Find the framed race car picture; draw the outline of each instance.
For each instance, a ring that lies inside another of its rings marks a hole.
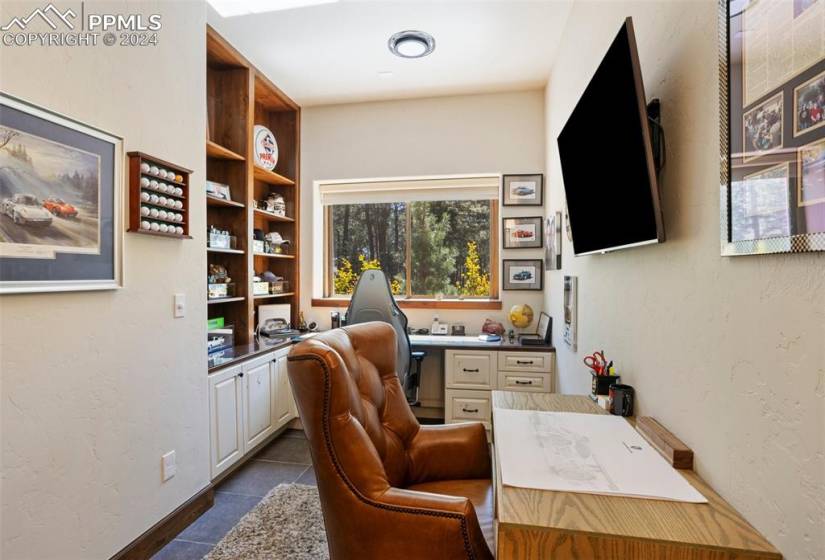
[[[502,223],[503,236],[502,241],[504,249],[537,248],[542,248],[543,244],[543,232],[542,227],[543,219],[540,215],[536,217],[527,217],[503,218]]]
[[[503,259],[502,263],[503,273],[503,290],[532,290],[541,291],[543,288],[543,263],[541,259],[520,260],[510,259]]]
[[[503,206],[543,206],[543,174],[524,174],[514,175],[510,174],[502,176],[502,194],[501,198]]]
[[[122,233],[121,228],[122,140],[118,137],[15,98],[0,94],[0,294],[37,292],[116,289],[122,285]]]

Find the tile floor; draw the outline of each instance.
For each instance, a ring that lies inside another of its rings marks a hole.
[[[279,484],[295,482],[312,485],[316,483],[308,445],[302,431],[288,430],[261,451],[252,459],[222,482],[216,489],[214,506],[205,513],[154,556],[152,560],[199,560],[211,550],[231,528],[273,488]]]

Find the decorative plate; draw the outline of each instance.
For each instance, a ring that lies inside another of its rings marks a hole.
[[[255,125],[253,134],[254,144],[255,164],[268,170],[273,170],[276,166],[278,158],[278,147],[273,133],[267,127],[260,125]]]

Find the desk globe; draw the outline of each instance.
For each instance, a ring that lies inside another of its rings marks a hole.
[[[529,326],[532,322],[534,317],[534,313],[531,307],[526,304],[517,304],[512,306],[508,314],[508,319],[515,328],[523,329]]]

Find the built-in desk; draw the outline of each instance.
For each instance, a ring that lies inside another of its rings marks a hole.
[[[532,351],[555,352],[553,345],[524,345],[517,342],[510,343],[504,338],[497,342],[486,342],[482,341],[476,336],[425,335],[411,335],[409,337],[412,346],[418,348],[451,349],[474,349],[500,351],[501,350],[524,351]]]
[[[438,380],[422,378],[420,397],[425,406],[443,408],[444,421],[448,423],[479,421],[490,431],[492,416],[492,404],[491,391],[499,389],[521,392],[550,393],[555,387],[554,348],[549,345],[526,345],[508,342],[505,338],[497,342],[484,342],[473,336],[409,335],[413,349],[425,349],[430,352],[437,351],[443,365]],[[433,401],[443,396],[443,400]]]
[[[510,487],[501,485],[498,453],[495,450],[496,560],[520,559],[583,558],[595,560],[643,560],[658,559],[679,560],[732,560],[781,559],[782,555],[706,483],[693,471],[679,470],[684,478],[708,499],[708,504],[700,504]],[[493,391],[494,408],[607,414],[586,396],[520,393]]]

